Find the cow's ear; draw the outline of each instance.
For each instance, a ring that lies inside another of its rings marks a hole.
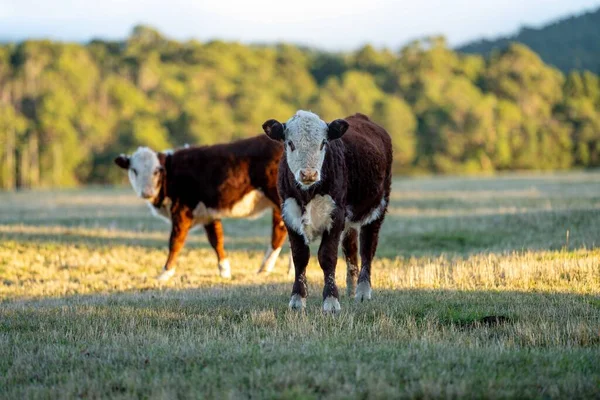
[[[114,161],[117,165],[123,169],[129,169],[130,165],[130,160],[129,156],[122,154],[120,155],[114,159]]]
[[[276,120],[272,119],[265,122],[262,126],[265,133],[272,139],[276,141],[284,141],[285,137],[284,130],[285,132],[285,124],[286,123],[282,124]]]
[[[328,140],[333,140],[338,139],[344,135],[347,130],[349,126],[348,122],[343,119],[338,119],[333,121],[328,124]]]

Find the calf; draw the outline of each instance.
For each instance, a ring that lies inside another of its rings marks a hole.
[[[358,114],[328,124],[311,112],[299,111],[283,125],[275,120],[269,120],[263,124],[264,131],[270,138],[285,143],[285,154],[280,163],[278,178],[279,193],[283,201],[283,219],[288,230],[295,269],[295,280],[289,305],[293,309],[305,308],[307,292],[305,271],[310,255],[309,243],[320,236],[321,240],[317,258],[324,273],[323,308],[326,313],[340,310],[339,297],[335,279],[335,271],[340,238],[347,265],[347,293],[360,301],[371,298],[371,264],[376,250],[379,232],[388,205],[391,187],[392,146],[390,137],[387,132],[364,115]],[[360,234],[361,270],[358,274],[358,238]]]
[[[183,246],[189,231],[199,225],[203,225],[210,243],[217,255],[220,275],[224,278],[231,278],[230,265],[224,248],[221,218],[243,218],[257,216],[268,209],[272,209],[272,239],[258,273],[272,271],[286,236],[286,229],[282,220],[277,185],[277,172],[283,149],[281,145],[263,136],[259,136],[227,144],[197,147],[189,147],[172,152],[158,153],[146,147],[140,147],[131,156],[121,155],[114,160],[117,165],[127,170],[130,182],[137,195],[146,200],[153,213],[171,223],[168,257],[159,280],[166,281],[175,274],[175,259]]]

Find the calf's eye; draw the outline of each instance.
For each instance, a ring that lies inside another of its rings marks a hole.
[[[320,150],[324,150],[323,149],[327,143],[326,139],[325,141],[324,139],[322,143],[321,142]]]
[[[134,168],[131,169],[135,176],[137,176],[137,170]]]
[[[295,147],[292,141],[288,141],[288,143],[287,143],[290,150],[293,151],[295,150]]]

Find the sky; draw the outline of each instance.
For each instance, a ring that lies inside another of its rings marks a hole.
[[[86,42],[93,38],[120,39],[125,38],[136,24],[146,24],[154,27],[167,36],[179,40],[196,39],[202,41],[217,39],[241,41],[245,43],[291,42],[331,50],[351,50],[368,43],[381,47],[396,49],[414,39],[433,34],[444,34],[453,46],[484,37],[491,38],[516,32],[521,25],[539,26],[565,16],[600,7],[600,0],[419,0],[415,1],[393,0],[304,0],[297,2],[282,0],[172,0],[168,1],[148,0],[0,0],[0,40],[21,40],[29,38],[48,38],[59,40]]]

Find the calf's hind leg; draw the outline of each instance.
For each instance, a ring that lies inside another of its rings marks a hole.
[[[215,220],[210,223],[204,225],[208,240],[212,247],[215,251],[217,256],[219,272],[220,276],[227,279],[231,278],[231,270],[229,261],[224,248],[224,238],[221,220]]]
[[[278,208],[273,208],[271,245],[266,252],[262,263],[257,273],[270,273],[273,269],[286,237],[287,233],[284,222],[281,215],[281,210]]]
[[[368,224],[361,227],[360,236],[360,244],[361,270],[358,279],[355,298],[357,301],[370,300],[372,295],[371,282],[371,264],[377,248],[379,232],[383,221],[383,214],[380,218]]]
[[[348,228],[343,234],[342,247],[343,253],[346,261],[347,269],[346,281],[347,285],[347,295],[352,298],[355,294],[358,276],[358,234],[356,229],[352,228]]]

